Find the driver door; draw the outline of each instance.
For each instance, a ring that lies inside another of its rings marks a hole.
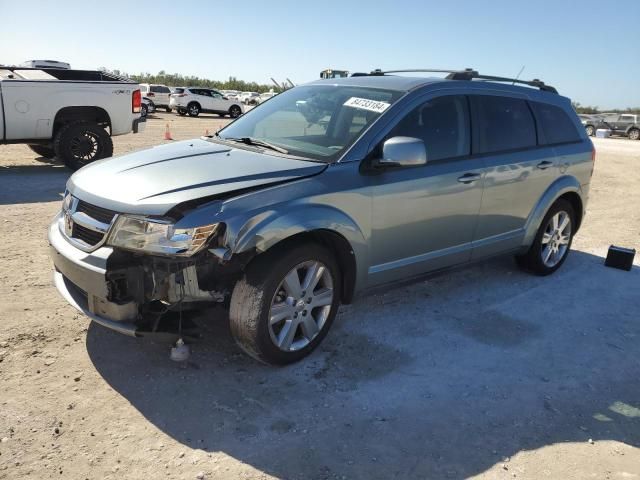
[[[415,167],[391,167],[371,176],[372,211],[371,258],[369,273],[369,285],[375,285],[465,262],[470,259],[473,237],[480,209],[483,185],[484,167],[481,159],[471,158],[470,119],[467,98],[462,95],[449,95],[428,100],[412,110],[390,131],[386,138],[401,136],[420,138],[424,141],[427,153],[427,164]]]

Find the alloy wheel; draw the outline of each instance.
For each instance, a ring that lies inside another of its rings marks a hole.
[[[281,351],[295,351],[303,348],[309,344],[323,329],[331,311],[334,293],[332,276],[328,268],[321,262],[312,260],[301,263],[288,272],[278,287],[272,300],[269,312],[269,333],[272,341]]]
[[[571,237],[572,228],[570,215],[564,211],[560,211],[551,217],[546,227],[541,240],[542,245],[541,254],[542,260],[545,266],[551,268],[555,266],[563,259],[567,252]]]

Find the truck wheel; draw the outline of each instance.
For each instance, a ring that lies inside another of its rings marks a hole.
[[[629,139],[634,140],[639,140],[640,138],[640,130],[633,128],[635,129],[631,129],[628,134]]]
[[[54,149],[58,158],[64,161],[65,165],[72,170],[76,170],[84,166],[93,161],[112,156],[113,152],[113,144],[111,138],[104,128],[94,124],[84,123],[72,123],[63,126],[56,134],[54,142]]]
[[[591,137],[594,136],[595,132],[595,130],[594,126],[590,125],[587,125],[586,127],[586,131],[587,135]]]
[[[56,155],[54,149],[50,146],[34,144],[28,145],[31,150],[42,157],[49,159],[53,159]]]
[[[554,203],[545,216],[540,226],[532,245],[527,253],[516,257],[517,264],[525,270],[538,275],[544,276],[553,273],[564,263],[571,247],[573,236],[575,232],[575,213],[571,204],[562,198]]]
[[[229,110],[229,115],[232,117],[230,118],[235,118],[239,117],[242,113],[242,112],[239,106],[235,105],[232,105]]]
[[[261,255],[248,265],[244,277],[236,283],[231,297],[230,310],[230,322],[231,332],[236,341],[245,352],[262,362],[281,365],[298,361],[313,351],[326,335],[338,311],[341,288],[341,275],[335,259],[327,249],[318,244],[306,243],[293,248],[281,248]]]
[[[148,113],[148,108],[146,104],[142,104],[141,109],[141,117],[147,117]]]
[[[200,111],[200,106],[196,103],[195,102],[190,104],[187,107],[187,111],[188,115],[192,117],[196,117],[199,115]]]

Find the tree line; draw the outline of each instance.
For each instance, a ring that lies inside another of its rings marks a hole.
[[[147,73],[131,74],[117,70],[110,70],[102,66],[99,70],[131,79],[139,83],[143,83],[160,84],[175,87],[200,87],[227,90],[247,91],[263,93],[271,90],[280,91],[275,85],[264,84],[260,84],[256,82],[247,82],[231,76],[225,81],[213,80],[194,76],[184,75],[176,73],[170,74],[162,70],[156,74]]]

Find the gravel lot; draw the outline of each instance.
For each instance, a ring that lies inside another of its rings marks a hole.
[[[39,159],[25,146],[0,146],[0,388],[0,478],[138,479],[179,478],[290,478],[295,479],[486,478],[621,479],[640,478],[640,268],[627,272],[602,267],[609,244],[640,248],[640,143],[622,139],[595,139],[598,155],[587,217],[564,267],[550,278],[532,277],[517,270],[511,258],[501,258],[419,281],[373,292],[342,308],[331,333],[317,352],[301,363],[281,369],[259,365],[241,353],[231,339],[222,309],[207,313],[205,340],[194,345],[191,363],[184,369],[169,360],[169,344],[125,337],[91,324],[60,298],[52,285],[45,229],[57,209],[69,172],[59,165]],[[177,140],[214,132],[225,120],[206,115],[195,119],[160,113],[148,121],[145,133],[114,138],[116,154],[161,143],[166,122]]]

